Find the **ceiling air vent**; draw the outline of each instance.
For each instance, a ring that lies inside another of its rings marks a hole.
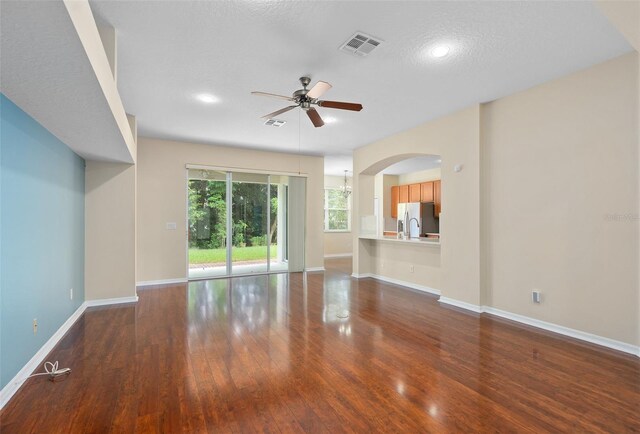
[[[269,126],[279,127],[283,126],[286,122],[287,121],[273,119],[269,119],[263,124]]]
[[[366,56],[371,53],[374,49],[380,45],[383,41],[378,38],[376,38],[361,32],[357,32],[346,42],[340,47],[340,50],[361,57]]]

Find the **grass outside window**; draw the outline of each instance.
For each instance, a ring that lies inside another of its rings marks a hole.
[[[210,249],[189,248],[189,264],[202,264],[225,263],[226,259],[226,248]],[[265,260],[267,259],[267,251],[266,246],[253,246],[249,247],[233,247],[233,258],[234,262]],[[277,255],[277,245],[273,244],[271,246],[271,258],[275,258]]]

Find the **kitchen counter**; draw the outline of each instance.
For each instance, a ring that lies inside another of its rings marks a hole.
[[[421,245],[433,247],[439,247],[441,243],[439,239],[427,238],[421,238],[399,239],[394,236],[378,236],[372,235],[370,236],[360,236],[359,239],[365,239],[369,240],[386,242],[399,243],[409,244],[416,245]]]

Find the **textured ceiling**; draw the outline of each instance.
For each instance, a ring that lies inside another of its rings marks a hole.
[[[133,161],[97,78],[68,13],[62,1],[4,1],[0,4],[1,12],[1,36],[0,89],[5,95],[82,157],[92,159],[125,162]]]
[[[467,106],[496,99],[601,62],[632,50],[629,45],[591,2],[329,2],[247,1],[225,2],[90,2],[98,21],[114,26],[118,32],[119,89],[127,111],[137,116],[140,135],[179,140],[296,152],[299,146],[304,154],[347,155],[355,148]],[[319,108],[320,115],[334,117],[336,122],[317,129],[303,116],[299,138],[299,109],[278,117],[288,122],[281,128],[263,126],[260,116],[287,105],[285,101],[251,96],[250,91],[257,90],[288,95],[300,87],[297,78],[306,74],[334,85],[324,98],[363,103],[364,111],[357,113]],[[359,58],[337,50],[357,30],[379,37],[385,42],[368,57]],[[438,43],[450,44],[451,53],[441,60],[429,57],[430,49]],[[193,98],[202,91],[219,97],[219,103],[207,105]]]

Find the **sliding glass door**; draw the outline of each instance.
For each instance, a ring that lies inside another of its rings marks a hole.
[[[269,175],[242,173],[232,173],[232,223],[233,237],[231,249],[231,272],[236,275],[240,274],[261,273],[267,272],[270,252],[269,232],[270,226],[270,214]]]
[[[191,278],[227,275],[227,180],[228,176],[226,172],[203,170],[190,170],[188,184],[188,242],[189,276]]]
[[[290,271],[288,254],[291,249],[289,235],[289,183],[304,183],[304,178],[287,176],[199,169],[189,169],[188,193],[189,247],[189,278],[193,279]],[[300,245],[304,241],[296,236],[295,243]],[[297,252],[302,251],[298,245],[292,248]],[[295,261],[297,269],[304,262]]]

